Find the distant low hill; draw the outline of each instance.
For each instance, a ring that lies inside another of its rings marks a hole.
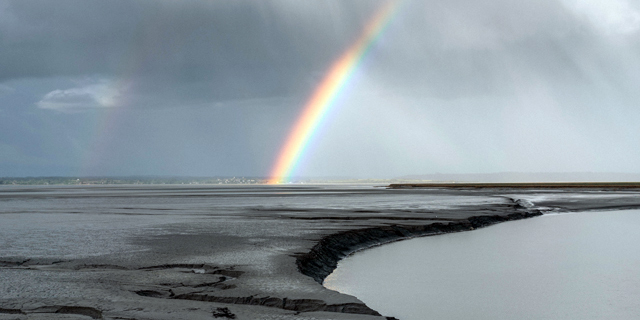
[[[501,182],[597,182],[640,182],[640,173],[604,173],[582,172],[541,173],[504,172],[498,173],[468,174],[444,174],[438,173],[434,174],[414,175],[409,175],[395,178],[399,180],[419,180],[439,182]]]

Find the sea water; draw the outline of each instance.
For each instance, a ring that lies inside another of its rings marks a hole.
[[[640,210],[618,211],[547,215],[530,219],[504,223],[473,231],[411,239],[359,252],[341,261],[335,271],[325,281],[324,285],[331,289],[356,296],[383,315],[396,317],[402,320],[421,319],[640,319]]]

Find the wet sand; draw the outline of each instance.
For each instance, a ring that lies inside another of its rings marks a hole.
[[[326,289],[320,283],[335,267],[337,261],[356,250],[406,238],[470,230],[504,221],[533,217],[549,210],[562,211],[610,210],[640,207],[640,193],[633,190],[612,191],[599,188],[560,189],[501,188],[480,189],[422,188],[396,189],[352,187],[275,187],[267,189],[242,189],[258,198],[264,190],[281,192],[284,202],[311,201],[315,197],[332,195],[319,203],[357,192],[365,195],[394,197],[423,196],[489,197],[500,201],[479,203],[467,202],[454,208],[419,210],[382,209],[344,210],[337,208],[303,208],[298,206],[276,207],[254,207],[250,210],[220,210],[205,204],[192,210],[190,217],[182,217],[179,202],[194,203],[219,196],[228,189],[200,187],[131,187],[66,188],[10,187],[0,189],[0,222],[6,223],[10,217],[59,217],[50,221],[32,221],[50,227],[52,233],[61,228],[67,232],[90,233],[92,220],[85,229],[76,227],[79,222],[68,219],[69,209],[82,218],[89,211],[99,211],[111,220],[100,220],[101,225],[120,221],[103,237],[118,240],[98,255],[72,254],[85,241],[92,241],[94,234],[65,240],[70,253],[40,252],[38,248],[47,246],[47,234],[42,234],[42,242],[18,255],[0,248],[0,319],[361,319],[386,319],[356,298]],[[34,241],[29,226],[19,225],[5,241]],[[113,204],[103,209],[71,209],[76,202],[99,199]],[[64,210],[43,209],[30,205],[51,203],[65,203]],[[134,195],[143,211],[123,200]],[[160,199],[169,203],[160,209],[155,203]],[[244,198],[238,195],[237,202],[241,207]],[[127,229],[121,225],[140,223]],[[19,206],[7,208],[3,203]],[[129,212],[138,212],[133,218]],[[21,240],[21,227],[25,230]],[[38,216],[44,210],[47,215]]]

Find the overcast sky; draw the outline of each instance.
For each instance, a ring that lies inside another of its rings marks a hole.
[[[358,36],[366,22],[385,1],[363,0],[213,0],[121,0],[99,1],[75,0],[0,0],[0,176],[101,175],[267,176],[304,103],[329,67]],[[505,172],[640,172],[640,0],[404,0],[385,32],[373,46],[324,123],[295,174],[301,176],[341,176],[383,178],[412,174]]]

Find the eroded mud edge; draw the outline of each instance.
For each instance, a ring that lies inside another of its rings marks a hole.
[[[375,227],[344,231],[324,237],[307,253],[296,256],[296,262],[299,271],[303,274],[313,278],[316,282],[322,284],[325,278],[335,270],[339,261],[345,257],[357,251],[387,243],[410,238],[473,230],[503,222],[524,219],[542,215],[540,210],[523,210],[508,215],[474,216],[456,222],[444,223],[435,223],[423,225],[398,225]]]

